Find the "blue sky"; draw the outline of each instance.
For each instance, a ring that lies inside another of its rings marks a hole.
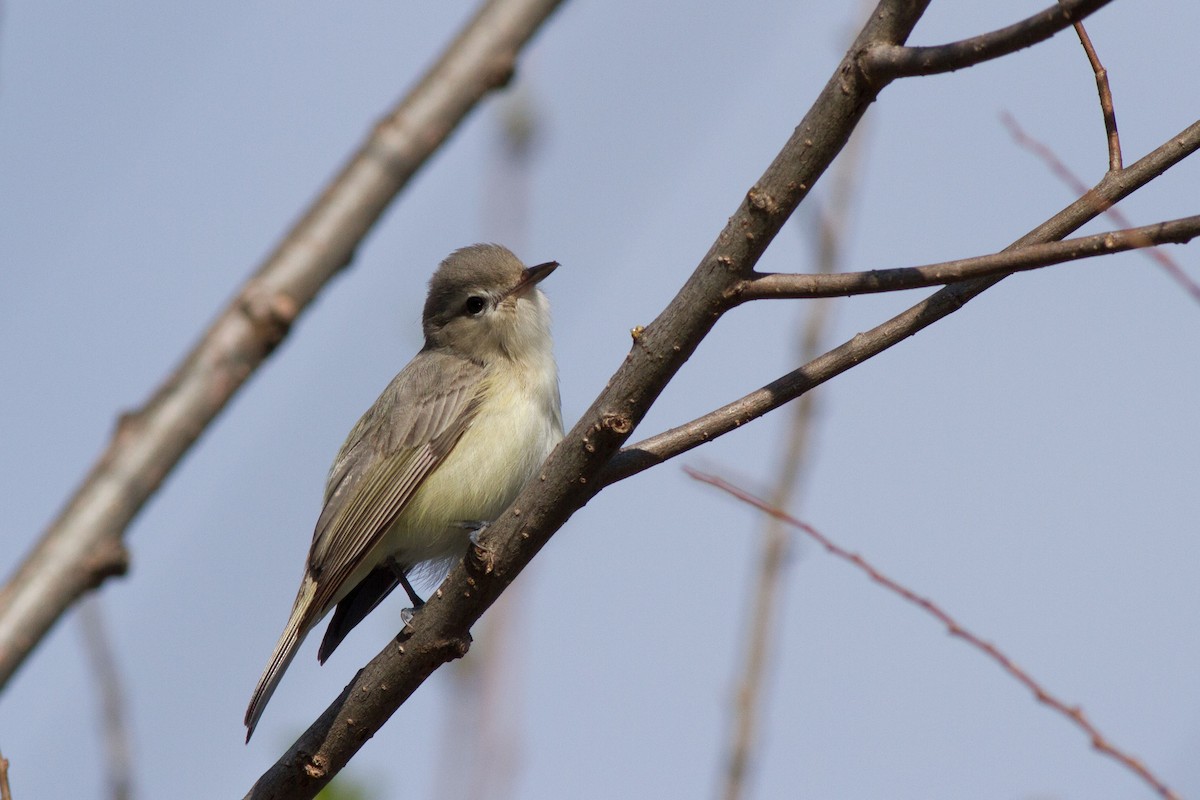
[[[1198,305],[1144,256],[1130,254],[1011,277],[957,314],[823,387],[815,459],[796,513],[943,606],[1069,701],[1082,704],[1102,732],[1146,761],[1185,796],[1200,794],[1199,582]],[[0,566],[8,574],[103,447],[118,412],[142,402],[350,152],[472,10],[468,4],[255,2],[82,4],[6,2],[0,32],[0,375]],[[354,420],[419,347],[419,313],[429,272],[455,246],[502,237],[487,191],[501,107],[490,99],[426,166],[282,346],[200,441],[130,528],[131,574],[100,592],[128,690],[139,797],[238,797],[398,628],[399,598],[379,608],[321,668],[310,641],[288,671],[250,746],[242,745],[243,708],[290,608],[330,460]],[[854,22],[843,4],[567,3],[525,53],[519,75],[539,118],[539,147],[529,175],[530,227],[514,245],[526,261],[563,263],[545,286],[553,304],[565,419],[573,423],[626,354],[629,328],[648,323],[674,294],[834,69]],[[785,415],[775,415],[601,494],[570,521],[519,580],[519,623],[510,638],[516,797],[712,796],[718,783],[761,526],[754,512],[683,476],[681,463],[717,470],[760,491],[776,473]],[[937,798],[1134,797],[1150,793],[983,657],[842,564],[801,543],[791,564],[754,786],[757,796]],[[1090,183],[1107,164],[1093,79],[1077,40],[1068,33],[995,64],[891,86],[866,116],[866,151],[846,255],[851,270],[912,265],[998,250],[1073,199],[1041,163],[1015,145],[998,118],[1006,110]],[[18,797],[102,797],[103,762],[93,690],[74,614],[61,622],[0,696],[0,741]],[[1182,1],[1115,2],[1088,24],[1111,78],[1128,163],[1198,118],[1200,84],[1191,79],[1200,9]],[[721,322],[634,435],[640,438],[703,413],[792,369],[802,301],[741,307]],[[363,750],[348,771],[384,797],[430,797],[445,783],[451,679],[437,674]],[[1037,3],[934,4],[912,42],[932,44],[1004,25],[1041,7]],[[1194,214],[1200,163],[1185,163],[1121,206],[1137,224]],[[810,270],[812,209],[803,208],[762,259],[764,271]],[[838,301],[834,341],[871,327],[926,293]],[[1199,280],[1193,247],[1170,251]]]

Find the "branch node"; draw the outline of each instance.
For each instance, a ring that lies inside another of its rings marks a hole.
[[[247,286],[241,298],[240,309],[250,322],[257,336],[267,349],[273,349],[286,335],[299,312],[299,307],[296,301],[286,293],[269,289],[261,281],[252,280]]]
[[[317,780],[323,778],[328,771],[328,761],[326,757],[318,753],[309,755],[306,761],[304,768],[305,773],[310,779]]]
[[[623,436],[629,433],[633,428],[632,421],[628,414],[610,412],[602,415],[601,420],[603,427],[619,435]]]
[[[771,194],[755,186],[748,191],[746,196],[750,209],[773,216],[781,212],[779,204]],[[811,140],[806,140],[806,146],[811,146]]]
[[[121,540],[111,537],[106,537],[98,542],[83,565],[89,577],[88,589],[97,589],[107,578],[124,576],[128,571],[130,563],[130,553]]]

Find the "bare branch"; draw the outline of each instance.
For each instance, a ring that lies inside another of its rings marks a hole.
[[[1076,194],[1086,196],[1087,190],[1085,185],[1048,146],[1032,137],[1023,130],[1011,114],[1004,112],[1000,115],[1002,123],[1007,127],[1017,143],[1037,155],[1060,180],[1067,184]],[[1200,288],[1175,261],[1170,255],[1156,248],[1146,250],[1146,255],[1157,263],[1198,302],[1200,302]],[[1117,207],[1113,206],[1102,210],[1119,225],[1129,227],[1131,223],[1127,216]]]
[[[485,95],[509,81],[518,52],[562,0],[489,0],[400,104],[383,118],[339,175],[326,188],[144,407],[122,417],[105,452],[0,594],[0,688],[59,617],[79,596],[124,568],[123,532],[149,497],[254,370],[274,351],[299,313],[307,307],[327,281],[350,262],[358,244],[409,179]]]
[[[92,671],[100,708],[100,715],[110,800],[127,800],[133,796],[132,750],[126,717],[123,684],[111,645],[100,599],[97,595],[92,595],[80,605],[78,621],[83,636],[84,646]]]
[[[968,67],[1012,53],[1045,40],[1084,18],[1105,5],[1112,0],[1061,0],[1057,4],[1010,26],[977,36],[944,45],[919,47],[885,44],[875,45],[863,55],[862,69],[873,75],[885,76],[889,79],[943,73]]]
[[[1094,73],[1105,126],[1110,170],[1120,170],[1122,166],[1122,156],[1115,114],[1115,109],[1106,69],[1102,65],[1082,22],[1076,22],[1073,26],[1081,42]]]
[[[1068,704],[1054,695],[991,642],[986,641],[964,627],[933,601],[920,595],[881,572],[859,554],[850,552],[839,546],[813,527],[720,478],[685,467],[685,472],[694,479],[713,486],[806,534],[832,555],[851,564],[868,575],[873,581],[929,614],[944,624],[951,635],[961,639],[993,660],[1006,672],[1030,690],[1036,699],[1068,719],[1085,733],[1096,750],[1116,760],[1130,770],[1167,800],[1180,800],[1179,796],[1138,759],[1111,743],[1088,719],[1080,706]]]
[[[955,311],[1005,277],[1001,275],[974,279],[949,285],[899,315],[837,347],[809,363],[750,394],[697,419],[624,448],[598,477],[601,486],[622,480],[735,429],[900,342]],[[1110,206],[1146,184],[1200,148],[1200,122],[1195,123],[1136,163],[1118,172],[1109,172],[1095,188],[1012,245],[1011,250],[1059,238],[1099,215]]]
[[[947,284],[968,279],[1030,270],[1081,259],[1170,243],[1187,243],[1200,234],[1200,214],[1175,220],[1049,243],[1034,244],[993,254],[915,267],[827,275],[812,274],[758,273],[734,287],[731,302],[738,303],[763,299],[794,299],[854,295],[905,290]]]
[[[530,483],[510,507],[481,537],[483,543],[452,569],[437,593],[414,615],[412,625],[375,657],[284,755],[255,784],[247,798],[311,798],[436,668],[466,652],[470,628],[564,522],[603,486],[596,479],[667,384],[715,324],[722,307],[721,297],[738,279],[748,274],[777,232],[841,148],[882,87],[858,70],[855,55],[876,42],[903,42],[925,8],[926,0],[882,0],[852,47],[786,144],[746,197],[681,290],[659,317],[643,329],[626,361],[543,466],[541,479]]]

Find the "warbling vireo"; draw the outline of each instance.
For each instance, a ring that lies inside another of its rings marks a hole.
[[[354,427],[333,462],[299,591],[286,627],[253,694],[245,718],[248,742],[265,706],[305,637],[331,609],[335,610],[317,654],[322,664],[347,634],[398,585],[403,585],[416,608],[422,604],[406,577],[416,565],[445,566],[465,553],[470,531],[501,515],[562,437],[560,401],[551,337],[548,300],[536,285],[556,268],[556,261],[527,268],[509,250],[498,245],[479,244],[458,250],[443,261],[431,279],[423,313],[424,347],[394,379]]]

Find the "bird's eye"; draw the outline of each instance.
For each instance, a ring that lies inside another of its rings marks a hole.
[[[472,316],[480,314],[486,308],[486,302],[484,298],[479,296],[471,296],[466,300],[465,307],[466,312]]]

